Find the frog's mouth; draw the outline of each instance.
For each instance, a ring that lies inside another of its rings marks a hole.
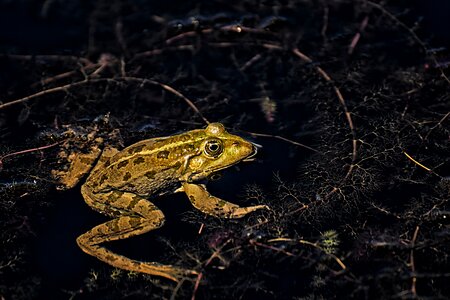
[[[256,161],[255,157],[257,153],[258,149],[258,148],[262,148],[262,146],[258,144],[251,142],[253,151],[249,156],[242,160],[244,162]]]
[[[228,168],[242,161],[254,161],[255,159],[255,155],[257,154],[258,148],[262,148],[262,146],[258,144],[251,142],[252,146],[252,152],[245,158],[239,161],[239,160],[229,164],[217,169],[208,169],[198,173],[194,173],[189,176],[188,181],[189,182],[195,181],[198,180],[205,178],[210,174],[216,173]]]

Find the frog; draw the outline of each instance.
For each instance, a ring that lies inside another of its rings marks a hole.
[[[72,155],[72,164],[64,176],[59,172],[61,181],[72,187],[86,174],[87,178],[81,186],[81,193],[85,201],[92,209],[110,217],[109,221],[96,226],[80,236],[75,240],[82,251],[116,268],[166,278],[177,282],[199,273],[195,270],[154,262],[135,260],[114,252],[104,247],[103,243],[137,236],[162,227],[165,221],[164,213],[150,200],[163,195],[183,192],[195,208],[208,215],[219,218],[241,218],[252,212],[263,209],[270,209],[265,205],[258,205],[243,207],[212,195],[206,190],[206,185],[201,182],[209,176],[243,161],[252,161],[257,153],[258,145],[239,136],[229,133],[221,123],[209,123],[206,128],[193,130],[169,136],[152,138],[140,141],[121,150],[111,147],[105,147],[101,152],[96,145],[93,155],[85,153],[78,157]]]

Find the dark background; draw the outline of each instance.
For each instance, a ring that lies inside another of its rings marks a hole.
[[[450,1],[194,1],[22,1],[0,1],[0,238],[0,297],[6,299],[162,299],[172,298],[221,299],[419,299],[447,299],[450,294],[449,167],[450,113],[449,49]],[[108,219],[90,209],[81,198],[79,185],[68,191],[59,191],[50,171],[62,168],[65,161],[58,159],[59,148],[86,152],[94,145],[87,135],[93,132],[107,144],[122,147],[143,139],[204,127],[205,122],[184,100],[158,85],[143,83],[146,78],[169,86],[189,98],[208,120],[222,122],[228,130],[262,145],[256,162],[241,164],[223,172],[221,180],[208,182],[208,190],[215,195],[242,205],[267,204],[273,211],[254,213],[241,220],[218,220],[193,209],[184,195],[170,195],[152,200],[168,218],[164,228],[135,238],[109,243],[107,247],[136,259],[168,263],[198,270],[203,276],[196,288],[196,278],[178,284],[156,277],[119,271],[83,253],[76,245],[76,237]],[[311,58],[302,60],[294,49]],[[36,93],[56,88],[55,92]],[[345,117],[348,110],[352,123]]]

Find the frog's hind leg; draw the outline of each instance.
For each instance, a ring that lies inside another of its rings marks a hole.
[[[164,215],[157,207],[150,202],[140,197],[130,193],[115,192],[111,192],[109,196],[112,202],[108,204],[109,210],[105,211],[110,215],[114,215],[121,216],[99,225],[77,238],[77,242],[80,248],[85,252],[117,268],[143,273],[160,276],[176,281],[178,281],[188,275],[198,274],[195,271],[187,270],[168,265],[164,265],[153,262],[144,262],[131,259],[113,252],[99,245],[104,242],[123,239],[133,236],[139,235],[158,228],[162,226],[164,222]]]
[[[53,170],[52,173],[53,178],[57,179],[59,184],[57,188],[60,190],[70,189],[77,185],[80,180],[87,174],[92,170],[102,167],[105,162],[115,154],[119,151],[114,148],[109,147],[102,150],[96,146],[94,146],[86,153],[71,153],[66,159],[69,164],[67,170]]]
[[[97,146],[92,147],[88,153],[72,153],[65,159],[69,163],[67,170],[52,170],[52,177],[56,179],[59,184],[57,188],[60,190],[63,190],[73,188],[94,166],[94,165],[101,153],[101,151]]]

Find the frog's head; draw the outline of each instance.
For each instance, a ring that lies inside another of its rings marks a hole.
[[[257,151],[256,145],[238,136],[228,133],[221,123],[210,123],[205,130],[204,128],[205,137],[202,141],[200,146],[201,152],[199,155],[192,157],[189,161],[186,171],[190,181],[202,179],[213,173],[229,167],[242,161],[249,161],[256,155]]]

